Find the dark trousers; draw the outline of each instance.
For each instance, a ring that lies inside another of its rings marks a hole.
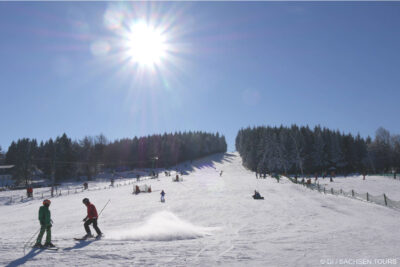
[[[40,232],[37,238],[36,244],[40,244],[42,240],[44,234],[46,231],[46,240],[45,244],[51,243],[51,225],[45,226],[47,225],[41,225]]]
[[[101,232],[97,225],[97,218],[93,218],[95,219],[88,219],[84,224],[85,230],[87,234],[91,234],[91,232],[89,226],[89,225],[93,223],[93,227],[98,235],[102,234],[101,233]]]

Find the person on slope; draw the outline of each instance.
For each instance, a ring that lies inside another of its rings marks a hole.
[[[86,238],[93,237],[93,236],[89,227],[89,225],[93,223],[93,227],[95,230],[97,234],[96,238],[100,238],[102,236],[102,232],[100,230],[97,225],[98,214],[95,206],[91,203],[90,202],[88,198],[85,198],[82,200],[83,204],[87,206],[87,216],[82,220],[85,222],[84,225],[85,230],[87,234],[83,237]]]
[[[27,195],[28,199],[29,197],[33,197],[33,189],[31,185],[30,184],[27,188]]]
[[[254,195],[252,197],[255,199],[263,199],[265,198],[261,196],[259,192],[255,190],[254,193]]]
[[[51,229],[52,225],[51,214],[49,208],[51,201],[47,199],[46,198],[43,202],[43,207],[42,205],[39,209],[39,214],[38,218],[41,226],[39,234],[37,238],[37,240],[34,246],[36,248],[51,247],[55,247],[55,245],[51,243]],[[46,240],[44,246],[41,245],[42,238],[45,232],[46,232]]]
[[[165,202],[165,193],[163,189],[160,194],[161,196],[161,202]]]

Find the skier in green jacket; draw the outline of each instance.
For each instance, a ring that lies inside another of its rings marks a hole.
[[[50,247],[54,247],[56,246],[51,243],[51,231],[52,223],[51,216],[49,208],[51,201],[47,199],[46,198],[43,202],[43,206],[40,207],[39,212],[39,219],[41,227],[40,230],[36,243],[34,246],[36,248]],[[46,232],[46,241],[43,247],[41,244],[42,238],[45,232]]]

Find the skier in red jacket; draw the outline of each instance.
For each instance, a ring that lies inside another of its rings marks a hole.
[[[102,236],[102,232],[100,230],[97,225],[98,214],[95,206],[91,203],[90,202],[88,198],[84,198],[82,201],[87,207],[87,216],[82,220],[86,223],[84,223],[85,230],[87,234],[83,237],[86,238],[93,237],[93,236],[89,227],[89,225],[93,223],[93,227],[95,230],[97,234],[96,238],[100,238]]]

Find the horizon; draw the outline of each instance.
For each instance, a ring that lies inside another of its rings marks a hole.
[[[376,129],[383,127],[396,135],[400,133],[397,116],[400,91],[396,89],[400,81],[396,70],[400,70],[400,36],[394,34],[400,25],[400,4],[395,2],[369,2],[365,3],[321,2],[139,2],[0,2],[0,57],[1,114],[5,114],[0,139],[0,145],[6,153],[11,142],[23,138],[37,139],[38,143],[65,134],[73,140],[102,134],[109,140],[178,132],[199,131],[224,134],[230,151],[235,151],[235,137],[241,128],[264,126],[289,126],[293,124],[313,128],[317,125],[342,132],[374,138]]]

